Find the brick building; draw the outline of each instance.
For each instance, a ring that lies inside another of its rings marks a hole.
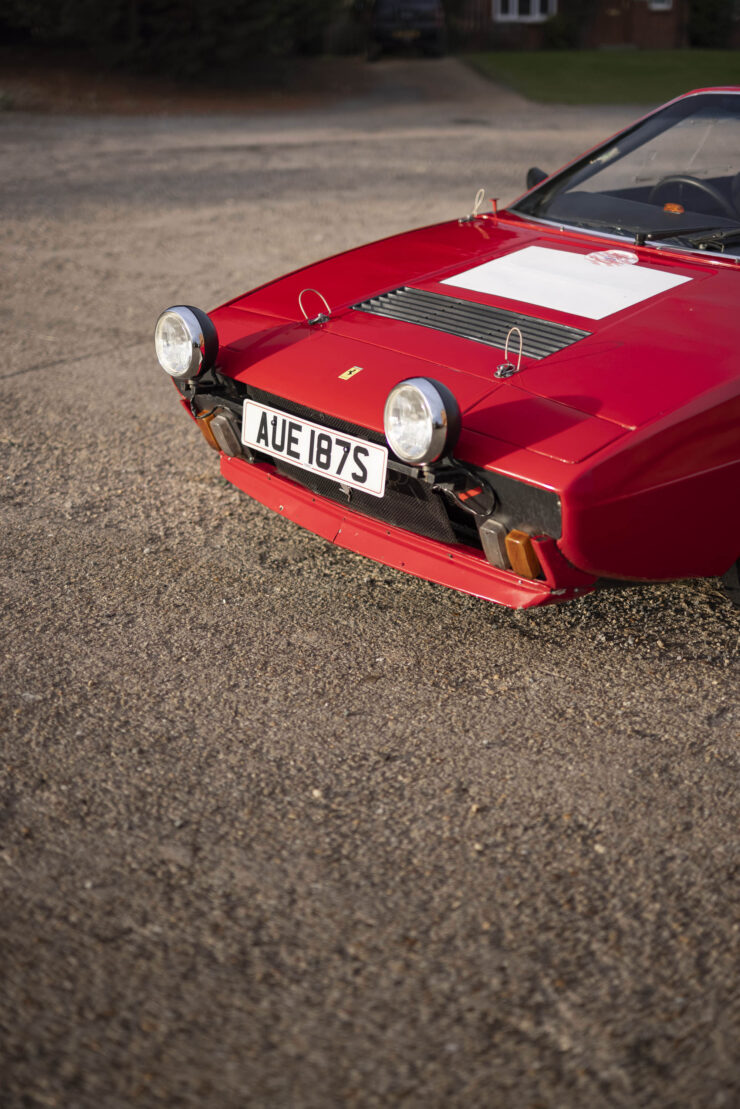
[[[459,22],[462,37],[470,43],[495,48],[536,49],[548,44],[548,36],[560,24],[564,33],[577,36],[577,45],[589,48],[630,46],[647,49],[677,48],[688,45],[689,0],[558,0],[463,0]],[[740,34],[736,34],[733,42],[727,45],[739,45]],[[734,25],[735,32],[740,32],[740,24],[736,21]]]
[[[688,17],[688,0],[606,0],[592,5],[595,10],[587,28],[585,45],[594,47],[632,45],[645,49],[675,48],[688,45],[687,33]]]

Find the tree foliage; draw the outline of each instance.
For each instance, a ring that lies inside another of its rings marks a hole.
[[[732,28],[733,6],[732,0],[690,0],[689,11],[688,31],[690,44],[696,47],[723,48],[728,45]]]
[[[191,76],[215,69],[232,71],[256,59],[320,48],[324,29],[342,0],[108,0],[102,5],[99,0],[4,0],[3,19],[6,25],[24,32],[43,42],[79,46],[108,61],[139,68],[164,70],[176,76]]]

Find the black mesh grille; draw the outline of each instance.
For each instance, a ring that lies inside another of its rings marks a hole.
[[[354,306],[356,310],[408,322],[502,349],[505,345],[507,335],[513,326],[521,330],[523,341],[522,353],[537,360],[554,353],[588,336],[589,332],[504,309],[475,303],[450,296],[406,287],[403,287],[370,299]],[[518,352],[518,341],[514,346],[514,351]]]
[[[356,489],[350,489],[348,496],[337,483],[292,465],[271,456],[270,461],[274,464],[278,472],[325,498],[346,505],[361,514],[407,530],[419,535],[447,543],[455,543],[457,539],[441,498],[418,480],[389,472],[384,497],[375,497]]]

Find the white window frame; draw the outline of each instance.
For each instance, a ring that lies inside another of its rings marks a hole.
[[[492,0],[492,18],[494,22],[529,23],[536,23],[543,22],[557,14],[558,0],[547,0],[545,13],[519,15],[520,0],[508,0],[509,12],[502,12],[502,5],[501,0]],[[532,0],[533,4],[539,0]]]

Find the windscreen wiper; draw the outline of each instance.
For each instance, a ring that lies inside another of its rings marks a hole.
[[[721,228],[716,228],[702,236],[697,233],[692,238],[699,236],[696,244],[699,249],[705,249],[710,246],[720,246],[724,249],[724,244],[736,240],[740,240],[740,226],[735,227]]]
[[[699,227],[652,231],[636,231],[634,241],[635,245],[643,245],[647,242],[666,240],[673,238],[686,238],[692,236],[713,233],[710,239],[716,239],[725,231],[723,238],[733,235],[740,234],[740,228],[717,228],[717,225]]]

